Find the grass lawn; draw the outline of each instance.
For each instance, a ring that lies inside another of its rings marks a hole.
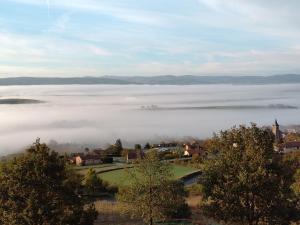
[[[182,177],[197,171],[199,170],[194,168],[178,165],[172,165],[173,168],[172,168],[174,176],[175,176],[175,179],[179,179],[182,178]]]
[[[77,171],[87,170],[91,168],[96,169],[103,168],[111,166],[114,166],[114,164],[100,164],[98,165],[82,166],[74,166],[74,167],[73,169]]]
[[[131,165],[110,164],[98,164],[100,165],[86,166],[77,166],[73,168],[79,173],[83,175],[85,175],[88,171],[91,167],[92,168],[97,172],[95,173],[100,173],[115,169],[122,168],[129,166]]]
[[[99,175],[103,180],[108,182],[110,184],[118,186],[128,185],[130,181],[129,175],[128,174],[128,170],[131,170],[129,169],[121,169],[123,170],[118,170],[101,173]],[[194,172],[198,170],[197,169],[183,166],[177,165],[172,165],[172,170],[175,179],[179,179],[184,176]]]

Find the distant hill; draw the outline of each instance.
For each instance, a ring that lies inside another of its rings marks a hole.
[[[11,85],[81,85],[105,84],[114,85],[127,85],[131,84],[144,85],[146,84],[151,85],[184,85],[207,84],[238,84],[242,85],[269,84],[281,84],[300,83],[300,75],[294,74],[286,74],[284,75],[262,76],[195,76],[191,75],[175,76],[171,75],[157,76],[145,77],[147,76],[114,76],[92,77],[72,77],[68,78],[50,77],[45,78],[29,77],[0,78],[0,85],[4,86]]]
[[[0,105],[8,105],[23,104],[34,104],[43,103],[43,101],[41,101],[33,99],[22,99],[14,98],[11,98],[7,99],[0,99]]]
[[[0,85],[4,86],[13,85],[68,85],[77,84],[84,85],[103,84],[131,84],[131,83],[124,80],[107,77],[72,77],[68,78],[50,77],[43,78],[33,77],[15,77],[11,78],[0,78]]]

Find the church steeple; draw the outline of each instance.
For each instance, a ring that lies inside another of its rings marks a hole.
[[[279,125],[277,119],[275,119],[275,126],[279,128]]]
[[[280,127],[278,123],[277,119],[275,119],[275,122],[272,127],[272,131],[275,137],[275,142],[277,143],[281,143],[282,141],[282,132],[280,131]]]

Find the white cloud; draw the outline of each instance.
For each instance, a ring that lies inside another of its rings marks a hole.
[[[95,70],[90,68],[97,65],[97,63],[88,62],[91,59],[100,57],[111,57],[112,53],[105,49],[95,45],[78,42],[73,42],[58,38],[43,36],[30,36],[10,33],[1,31],[0,34],[0,76],[5,76],[9,75],[13,76],[32,75],[38,76],[45,75],[55,76],[60,75],[83,75],[88,72],[95,74]]]
[[[65,0],[51,0],[51,9],[57,8],[74,11],[87,11],[89,12],[112,16],[125,22],[142,24],[160,26],[164,24],[164,22],[162,18],[157,17],[157,14],[146,10],[135,10],[127,8],[123,5],[122,6],[118,6],[108,3],[110,1],[83,0],[71,0],[73,1]],[[12,0],[19,3],[44,6],[48,6],[40,0]]]
[[[296,34],[300,38],[300,19],[299,14],[300,2],[296,0],[271,0],[273,1],[265,0],[198,0],[202,6],[203,4],[214,11],[218,18],[222,18],[222,20],[213,20],[216,25],[225,26],[237,29],[251,31],[264,34],[265,35],[272,35],[288,37],[292,37]]]
[[[300,67],[298,60],[300,57],[300,49],[298,45],[282,50],[261,50],[213,51],[201,47],[193,49],[194,44],[180,45],[177,47],[170,45],[162,45],[147,49],[147,51],[159,51],[165,54],[165,56],[174,55],[189,54],[188,59],[183,60],[171,61],[147,60],[143,62],[137,59],[139,52],[146,50],[137,48],[129,50],[127,52],[118,52],[119,55],[104,48],[91,44],[72,42],[61,39],[37,36],[31,36],[31,37],[4,32],[0,32],[0,40],[2,44],[0,46],[0,76],[6,77],[7,75],[16,76],[22,76],[26,75],[35,76],[58,76],[107,75],[155,75],[170,74],[179,75],[184,74],[205,75],[209,74],[216,75],[224,74],[235,75],[247,74],[262,75],[281,73],[300,73]],[[100,60],[108,58],[111,60]]]
[[[196,6],[191,10],[181,11],[181,8],[169,10],[163,5],[159,6],[158,1],[152,4],[160,10],[148,9],[139,5],[130,5],[127,1],[65,0],[50,0],[50,9],[54,11],[48,19],[47,26],[42,32],[37,30],[31,34],[25,34],[8,28],[6,32],[0,32],[0,74],[62,75],[66,76],[81,75],[104,75],[108,74],[129,75],[190,74],[248,74],[255,74],[289,72],[300,72],[298,61],[299,57],[300,19],[298,12],[300,2],[292,0],[288,4],[282,0],[269,1],[265,0],[195,0]],[[47,7],[47,0],[12,0],[13,2]],[[193,1],[175,3],[183,6]],[[86,16],[82,21],[76,16]],[[1,27],[5,27],[5,21],[1,21]]]
[[[102,48],[100,48],[96,46],[92,45],[88,45],[88,49],[93,53],[96,55],[101,56],[109,56],[113,55],[113,53]]]

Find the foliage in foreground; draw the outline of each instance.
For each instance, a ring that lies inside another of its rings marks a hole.
[[[0,177],[0,224],[9,225],[92,225],[97,216],[93,204],[85,208],[83,200],[80,196],[81,184],[81,177],[66,168],[65,160],[58,156],[56,152],[51,151],[45,144],[40,144],[38,140],[34,145],[29,148],[26,153],[10,161],[5,163],[1,166]]]
[[[89,195],[94,195],[100,192],[102,192],[106,191],[106,188],[101,178],[97,176],[97,175],[96,171],[92,168],[90,168],[87,173],[85,177],[84,183],[86,191]]]
[[[298,150],[291,152],[285,154],[284,157],[284,161],[290,165],[290,167],[296,171],[294,176],[295,180],[295,182],[292,186],[292,187],[294,191],[299,197],[300,199],[300,151],[296,151]],[[299,202],[299,208],[300,206],[300,200]]]
[[[282,156],[273,152],[273,135],[269,129],[258,128],[254,123],[251,127],[247,127],[243,126],[222,132],[211,140],[208,158],[204,161],[203,176],[200,183],[203,185],[204,203],[202,207],[206,214],[226,223],[233,224],[244,224],[255,225],[260,224],[281,225],[290,224],[291,221],[299,219],[299,215],[296,208],[297,198],[291,188],[293,181],[294,169],[282,160]]]
[[[171,181],[172,175],[170,165],[159,160],[158,153],[153,151],[146,155],[145,159],[141,159],[134,169],[129,173],[132,180],[129,185],[121,189],[119,193],[118,198],[121,202],[126,203],[126,207],[123,209],[125,213],[129,213],[134,217],[140,217],[149,224],[153,224],[156,220],[162,220],[173,217],[182,217],[189,216],[190,212],[184,198],[186,194],[184,190],[183,184],[177,181]]]

